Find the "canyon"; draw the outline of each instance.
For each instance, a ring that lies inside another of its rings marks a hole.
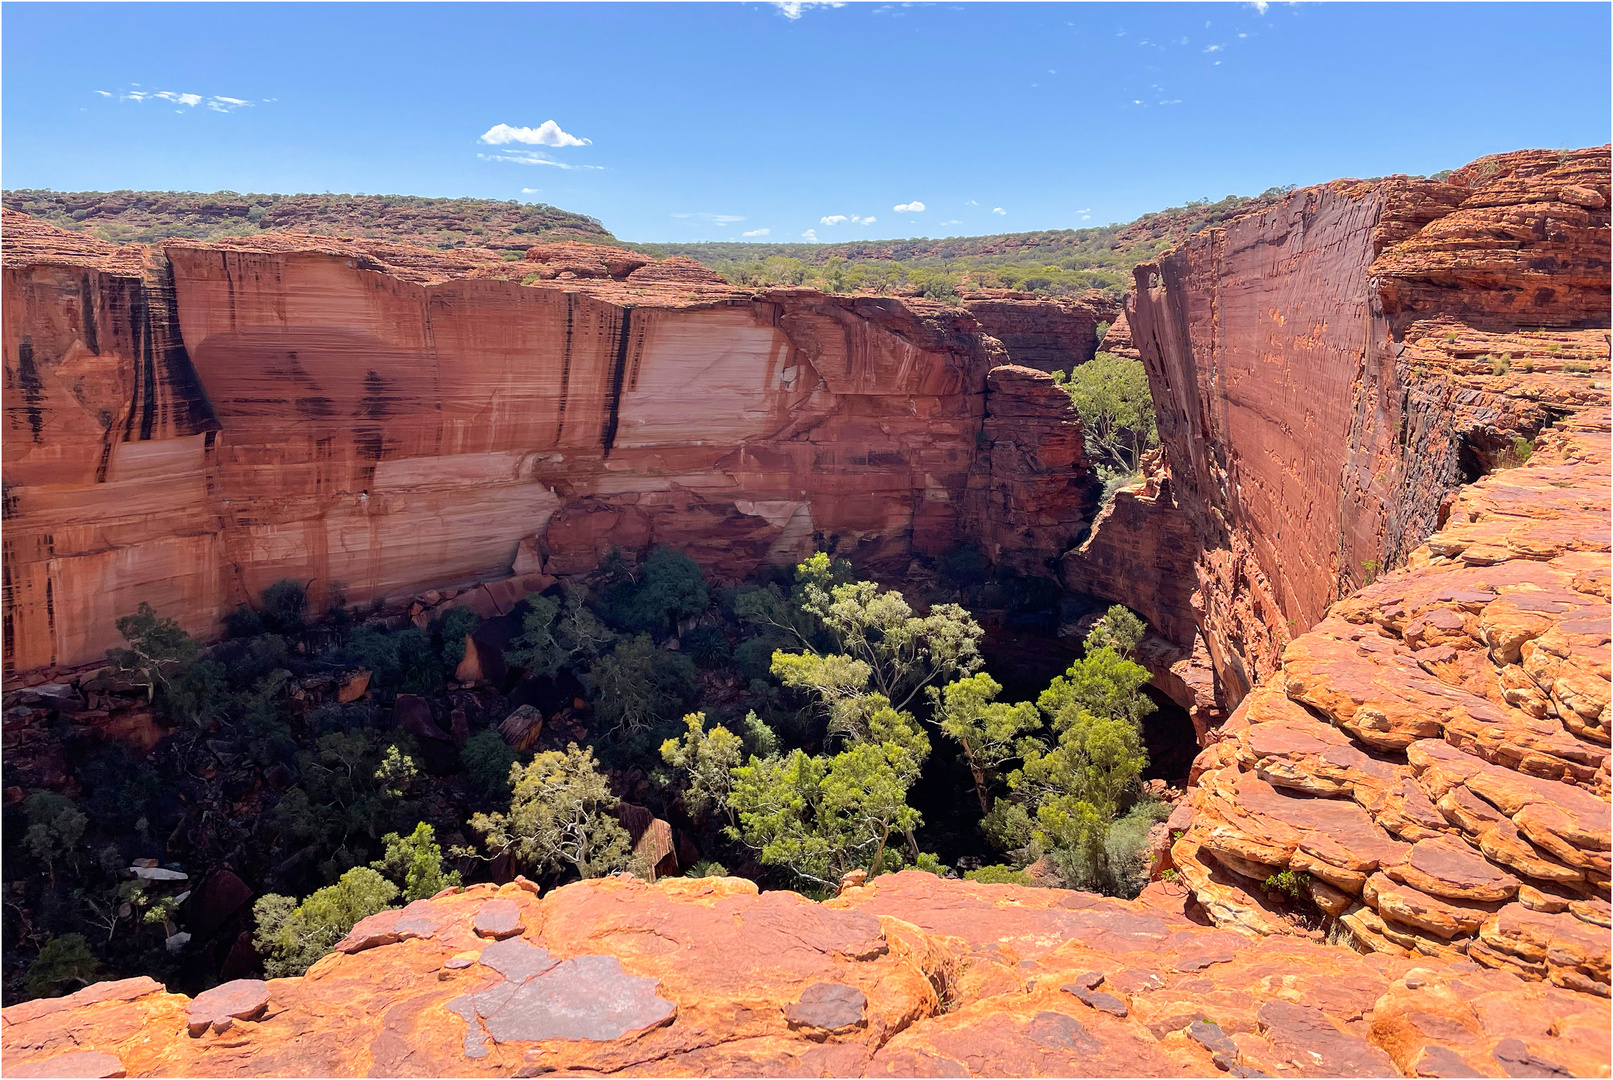
[[[849,886],[821,905],[731,878],[473,886],[370,918],[303,978],[230,983],[193,1000],[137,978],[3,1010],[7,1073],[70,1067],[103,1075],[560,1073],[828,1075],[1609,1075],[1609,697],[1609,149],[1492,155],[1438,180],[1394,177],[1304,188],[1198,232],[1135,272],[1136,290],[1103,344],[1146,365],[1162,444],[1142,480],[1100,507],[1078,420],[1046,371],[1085,358],[1087,312],[1032,301],[965,304],[734,288],[692,262],[576,244],[538,245],[522,258],[290,235],[122,249],[5,214],[6,674],[36,684],[94,662],[111,643],[112,620],[145,598],[201,636],[273,580],[306,579],[317,598],[404,605],[425,590],[483,592],[497,603],[593,566],[605,551],[669,543],[728,579],[827,545],[881,574],[970,542],[994,563],[1139,612],[1152,630],[1142,649],[1158,685],[1190,713],[1202,751],[1162,838],[1154,882],[1134,901],[905,872]],[[1308,908],[1273,885],[1306,877]],[[563,1028],[546,1001],[571,1001]]]

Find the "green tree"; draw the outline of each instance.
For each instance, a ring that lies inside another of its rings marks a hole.
[[[710,605],[709,593],[698,565],[686,554],[662,546],[656,548],[646,560],[635,580],[629,576],[605,591],[604,602],[606,613],[629,632],[650,634],[659,637],[671,631],[679,621],[700,614]]]
[[[1021,744],[1025,764],[1009,777],[1010,787],[1023,795],[1034,810],[1032,836],[1043,851],[1072,853],[1096,880],[1109,881],[1114,878],[1106,847],[1110,829],[1126,795],[1147,765],[1139,721],[1155,707],[1139,690],[1148,678],[1147,670],[1104,647],[1077,661],[1041,695],[1037,704],[1049,718],[1058,741],[1051,750],[1032,739]]]
[[[26,852],[45,864],[51,884],[55,884],[55,870],[60,863],[73,861],[88,824],[88,817],[67,797],[49,790],[40,790],[29,795],[22,804],[28,825],[23,838],[23,845]]]
[[[493,857],[508,853],[522,866],[535,872],[572,868],[583,878],[597,877],[627,867],[632,856],[629,835],[614,815],[618,802],[596,764],[591,749],[580,749],[573,743],[564,751],[540,752],[527,767],[512,766],[510,776],[513,792],[508,813],[474,814],[469,825],[482,836]]]
[[[303,632],[306,626],[307,599],[305,586],[293,580],[284,579],[266,588],[259,599],[261,605],[259,615],[266,630],[271,633],[286,636],[294,636]]]
[[[127,643],[127,648],[108,650],[108,657],[120,671],[130,676],[135,683],[145,688],[148,701],[154,701],[159,688],[166,688],[176,673],[196,660],[200,653],[200,646],[171,618],[159,617],[147,602],[142,601],[134,614],[116,619],[116,627]]]
[[[455,607],[442,617],[438,630],[438,636],[441,641],[441,659],[446,673],[451,676],[464,658],[466,650],[466,637],[475,632],[482,620],[474,611],[466,607]]]
[[[956,604],[938,604],[925,616],[917,616],[898,590],[882,591],[873,582],[844,580],[843,571],[821,552],[798,566],[793,602],[812,621],[804,620],[780,609],[780,594],[762,595],[748,599],[745,616],[793,636],[807,649],[804,653],[774,652],[772,670],[786,685],[817,693],[830,717],[832,730],[840,734],[856,734],[848,725],[848,704],[871,690],[903,711],[927,688],[944,682],[953,675],[972,673],[982,665],[977,646],[984,632],[966,610]],[[826,632],[833,646],[820,648],[816,626]]]
[[[563,600],[540,595],[527,598],[528,612],[523,618],[523,630],[505,651],[507,661],[538,678],[554,678],[561,670],[585,668],[610,649],[617,637],[586,605],[587,591],[579,587],[568,591]]]
[[[55,996],[70,985],[87,986],[99,977],[100,964],[90,950],[83,935],[72,933],[49,939],[41,948],[37,957],[29,966],[24,979],[24,990],[33,998]]]
[[[496,730],[483,730],[469,737],[460,752],[460,759],[474,785],[487,795],[508,797],[510,791],[510,767],[516,760],[515,753]]]
[[[1092,360],[1075,367],[1063,384],[1081,419],[1089,458],[1129,475],[1137,473],[1142,454],[1158,444],[1154,409],[1146,373],[1142,363],[1099,351]]]
[[[369,867],[354,867],[343,874],[336,884],[317,890],[299,905],[290,897],[269,893],[257,899],[253,908],[256,930],[253,943],[264,958],[265,972],[271,977],[299,976],[336,946],[360,920],[388,908],[398,895],[398,887]]]
[[[276,819],[291,841],[312,845],[328,858],[322,867],[328,879],[350,866],[365,862],[384,834],[413,819],[412,795],[418,783],[418,770],[411,754],[412,742],[407,735],[390,740],[374,729],[354,729],[322,735],[313,750],[299,754],[303,782],[286,793],[276,808]]]
[[[872,695],[864,721],[867,735],[833,756],[812,756],[799,749],[785,756],[759,759],[734,769],[729,804],[738,823],[729,834],[756,850],[763,864],[777,866],[824,889],[833,888],[850,869],[866,867],[871,876],[900,865],[901,857],[890,849],[893,838],[904,837],[915,862],[921,857],[912,835],[923,819],[906,801],[907,792],[917,778],[930,746],[916,720]]]
[[[658,722],[670,719],[693,695],[697,674],[693,663],[686,655],[657,648],[648,635],[642,634],[622,642],[588,669],[581,680],[590,692],[596,714],[611,729],[631,734],[644,731]]]
[[[728,812],[728,797],[733,781],[733,771],[742,764],[744,748],[741,739],[719,724],[706,731],[705,713],[690,713],[683,718],[686,730],[682,738],[666,739],[660,747],[661,755],[668,765],[680,770],[688,776],[683,799],[690,813],[702,820],[714,807]]]
[[[1107,646],[1122,657],[1131,657],[1146,634],[1146,626],[1142,619],[1125,606],[1117,604],[1111,606],[1095,624],[1086,639],[1085,646],[1089,652]]]
[[[370,866],[401,886],[403,900],[410,901],[431,897],[446,888],[459,886],[461,882],[459,873],[444,866],[441,847],[436,843],[434,829],[422,821],[408,837],[401,837],[396,833],[388,833],[383,839],[385,854]]]
[[[960,743],[973,777],[982,815],[991,811],[989,784],[992,774],[1005,763],[1018,755],[1017,742],[1042,726],[1035,704],[1023,702],[1012,705],[995,701],[1002,688],[988,673],[980,672],[945,685],[939,693],[935,712],[942,731]]]

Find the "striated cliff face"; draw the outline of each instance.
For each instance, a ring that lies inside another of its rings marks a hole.
[[[144,600],[206,637],[224,613],[282,577],[308,582],[316,606],[341,593],[351,603],[537,572],[584,573],[613,545],[632,552],[662,542],[687,550],[720,577],[738,577],[766,560],[785,564],[825,545],[868,566],[898,566],[975,537],[1007,564],[1043,569],[1087,528],[1094,506],[1078,421],[1051,380],[1030,372],[987,380],[1009,355],[965,313],[921,301],[826,296],[809,290],[737,291],[694,263],[581,244],[541,244],[516,263],[494,254],[277,234],[215,243],[170,242],[161,249],[117,248],[8,212],[5,243],[6,470],[6,670],[21,672],[93,662],[115,641],[114,620]]]
[[[1321,618],[1330,604],[1403,560],[1438,526],[1445,499],[1571,408],[1607,401],[1607,389],[1574,370],[1605,361],[1608,318],[1608,150],[1526,151],[1484,159],[1439,182],[1394,178],[1374,183],[1343,181],[1297,192],[1280,202],[1199,234],[1154,264],[1139,266],[1128,328],[1149,372],[1176,502],[1198,537],[1195,615],[1222,685],[1233,702],[1275,669],[1282,646]]]

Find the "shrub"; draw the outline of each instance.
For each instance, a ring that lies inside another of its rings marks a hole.
[[[484,730],[469,737],[460,753],[460,758],[472,784],[486,795],[494,797],[507,797],[510,792],[510,768],[516,761],[516,755],[497,731]]]
[[[398,888],[372,868],[358,866],[345,872],[336,884],[318,890],[300,904],[280,894],[265,894],[252,906],[256,927],[254,945],[265,958],[263,967],[270,977],[298,976],[334,948],[360,920],[386,909],[398,895]]]
[[[1310,879],[1307,873],[1284,870],[1268,876],[1264,883],[1267,889],[1284,894],[1292,901],[1301,901],[1310,899]]]
[[[603,610],[609,620],[631,632],[661,636],[671,631],[680,620],[699,614],[709,606],[709,593],[698,565],[685,554],[666,547],[657,547],[646,560],[637,581],[625,579],[607,589],[602,600]]]
[[[990,884],[1009,884],[1025,886],[1034,886],[1034,882],[1025,871],[1002,864],[994,864],[965,872],[963,876],[967,880]]]
[[[443,863],[441,848],[436,843],[433,828],[422,821],[408,837],[389,832],[383,839],[385,854],[370,866],[401,886],[403,901],[429,898],[446,888],[460,886],[460,876],[457,871],[446,869]]]
[[[1097,621],[1086,640],[1086,649],[1093,650],[1108,647],[1122,657],[1131,656],[1146,634],[1146,626],[1142,619],[1123,605],[1116,604],[1110,607],[1104,616]]]
[[[450,677],[464,658],[466,649],[465,642],[467,635],[474,633],[482,619],[468,607],[452,608],[441,620],[438,629],[438,635],[441,641],[441,659],[446,674]]]
[[[83,935],[73,933],[52,938],[44,944],[37,957],[29,966],[24,979],[24,988],[30,997],[54,996],[71,984],[88,985],[99,976],[99,963],[91,952]]]
[[[260,598],[261,608],[260,617],[266,630],[271,633],[289,636],[300,634],[304,630],[307,600],[305,587],[295,581],[284,579],[266,588]]]
[[[701,667],[708,668],[718,667],[730,659],[732,651],[721,629],[715,626],[701,626],[693,629],[682,637],[683,650]]]
[[[686,655],[657,648],[648,636],[642,634],[622,642],[609,654],[599,659],[582,678],[592,695],[594,708],[601,721],[614,730],[629,733],[640,732],[661,721],[669,720],[693,697],[696,677],[694,664]]]
[[[60,863],[73,861],[88,824],[88,817],[67,797],[53,791],[39,790],[28,796],[22,804],[28,825],[22,842],[26,852],[46,865],[52,884],[55,880],[55,869]]]

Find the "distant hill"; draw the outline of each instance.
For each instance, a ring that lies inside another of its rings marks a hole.
[[[1280,199],[1290,188],[1272,188],[1255,197],[1229,196],[1215,203],[1203,200],[1145,215],[1130,223],[1091,228],[934,239],[920,238],[827,244],[718,242],[693,244],[666,243],[627,245],[657,256],[682,255],[710,266],[738,285],[803,284],[839,291],[917,291],[943,299],[956,294],[1004,289],[1043,295],[1080,296],[1093,289],[1118,297],[1130,286],[1132,266],[1149,260],[1194,233],[1240,213]]]
[[[921,295],[943,300],[1008,291],[1043,296],[1083,297],[1097,290],[1115,301],[1130,285],[1132,269],[1200,230],[1280,197],[1289,189],[1272,188],[1258,196],[1203,200],[1149,214],[1129,223],[1090,228],[937,239],[917,238],[829,244],[716,242],[623,244],[596,219],[546,205],[464,198],[437,199],[408,196],[304,194],[286,195],[119,191],[104,193],[18,189],[0,193],[4,206],[116,243],[151,242],[169,238],[211,239],[274,230],[411,242],[445,249],[473,247],[519,251],[537,243],[569,240],[625,246],[659,257],[682,255],[704,264],[739,286],[806,285],[829,291]]]
[[[83,192],[19,189],[0,193],[2,205],[46,220],[62,228],[83,231],[115,243],[153,242],[169,238],[210,239],[275,230],[405,241],[442,248],[469,247],[522,250],[535,243],[571,240],[604,243],[617,242],[598,220],[545,205],[468,198],[438,199],[396,195],[262,194],[127,191]]]

